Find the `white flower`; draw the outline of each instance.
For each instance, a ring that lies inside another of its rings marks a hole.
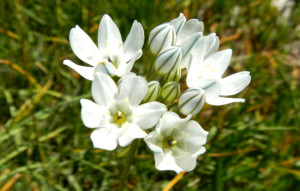
[[[95,68],[97,67],[97,70],[101,71],[110,75],[116,75],[120,77],[130,72],[132,68],[135,61],[141,57],[142,53],[141,49],[143,45],[144,41],[144,31],[142,25],[135,20],[125,42],[123,44],[122,38],[120,32],[118,28],[113,21],[108,15],[104,15],[101,20],[99,27],[98,34],[98,48],[86,33],[78,26],[72,28],[69,35],[71,48],[77,57],[87,64],[91,65],[91,67],[81,66],[76,64],[69,60],[64,60],[63,64],[64,64],[70,67],[80,74],[80,75],[89,80],[93,80]]]
[[[81,115],[84,125],[89,128],[96,128],[91,135],[91,139],[95,148],[99,148],[108,150],[112,150],[116,148],[118,144],[123,147],[128,146],[135,138],[142,138],[146,136],[146,133],[142,130],[153,127],[157,123],[163,112],[166,112],[166,106],[157,102],[150,102],[139,106],[146,93],[148,88],[146,80],[141,77],[131,74],[126,75],[120,79],[118,87],[117,86],[110,76],[101,72],[95,72],[95,78],[92,83],[92,94],[93,98],[96,103],[86,99],[81,99],[80,101],[82,106]]]
[[[196,164],[197,157],[202,154],[207,150],[203,146],[206,142],[208,132],[205,131],[196,121],[190,120],[191,115],[184,119],[181,119],[176,113],[172,112],[165,112],[156,127],[155,130],[145,137],[144,139],[148,146],[154,153],[155,161],[155,165],[158,170],[172,170],[178,173],[182,171],[191,171],[195,168]]]
[[[232,50],[230,49],[223,50],[212,54],[206,58],[207,49],[210,45],[209,42],[209,38],[203,38],[199,43],[194,49],[192,53],[192,59],[191,63],[188,67],[187,84],[189,88],[197,88],[205,91],[205,100],[207,104],[214,105],[222,105],[231,103],[236,102],[244,102],[244,99],[235,98],[231,98],[219,97],[222,96],[227,96],[234,95],[240,92],[250,83],[251,79],[250,72],[246,71],[241,72],[222,78],[223,74],[228,67],[232,54]]]

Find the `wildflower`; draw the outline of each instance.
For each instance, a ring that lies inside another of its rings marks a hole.
[[[165,112],[156,127],[154,131],[147,135],[144,139],[148,146],[154,153],[155,161],[155,165],[158,170],[172,170],[178,173],[182,171],[191,171],[195,168],[196,164],[197,157],[202,154],[207,150],[203,146],[206,142],[208,132],[205,131],[196,121],[190,120],[191,116],[189,116],[185,119],[181,119],[176,113],[172,112]]]
[[[142,25],[135,20],[128,35],[125,42],[123,44],[122,38],[120,32],[118,28],[113,21],[108,15],[104,15],[101,20],[99,27],[98,34],[98,48],[86,33],[78,26],[71,29],[69,38],[71,47],[76,56],[84,62],[90,65],[92,67],[82,66],[78,65],[69,60],[64,60],[63,64],[64,64],[70,67],[80,74],[80,75],[89,80],[93,80],[95,68],[98,67],[98,71],[101,71],[110,75],[116,75],[120,77],[130,72],[132,68],[135,61],[141,57],[142,53],[141,49],[143,45],[144,41],[144,33]]]
[[[91,135],[91,139],[95,148],[99,148],[108,150],[112,150],[116,148],[118,144],[123,147],[128,146],[135,138],[142,138],[146,136],[146,133],[142,129],[148,129],[154,126],[158,121],[162,114],[166,109],[165,105],[157,102],[151,102],[139,105],[143,99],[148,89],[147,82],[141,77],[131,74],[126,75],[121,78],[117,86],[110,76],[101,72],[96,72],[92,84],[92,94],[93,98],[96,103],[86,99],[81,99],[80,101],[82,106],[81,115],[84,125],[89,128],[95,128]]]
[[[232,54],[232,50],[228,49],[216,52],[205,58],[205,54],[208,46],[207,42],[204,38],[201,45],[200,43],[199,46],[195,46],[195,52],[193,52],[193,56],[191,64],[188,69],[187,84],[189,88],[197,88],[205,91],[205,100],[207,104],[214,105],[222,105],[231,103],[236,102],[244,102],[244,99],[237,98],[233,98],[219,97],[222,96],[227,96],[234,95],[240,92],[250,83],[251,79],[250,72],[246,71],[240,72],[229,76],[224,78],[222,76],[229,64]]]

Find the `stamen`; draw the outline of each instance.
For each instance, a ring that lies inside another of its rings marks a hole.
[[[171,148],[175,146],[177,143],[177,141],[170,136],[166,137],[163,141],[163,147],[167,148]]]
[[[120,111],[119,111],[113,116],[113,120],[116,124],[121,125],[126,122],[126,117],[124,113]]]
[[[117,65],[116,62],[115,62],[109,57],[108,56],[108,61],[111,62],[117,69]]]

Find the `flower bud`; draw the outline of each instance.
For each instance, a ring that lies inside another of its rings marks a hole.
[[[182,113],[186,115],[190,114],[194,115],[200,112],[205,102],[205,91],[204,91],[200,89],[189,89],[183,93],[179,99],[178,105],[181,112]]]
[[[176,70],[180,64],[182,59],[182,50],[180,47],[176,46],[172,46],[162,50],[158,56],[155,62],[155,68],[158,73],[162,75],[164,75]]]
[[[158,81],[152,81],[148,83],[148,90],[143,100],[145,102],[149,102],[157,100],[157,99],[160,95],[161,89],[161,87]]]
[[[181,78],[181,68],[180,67],[176,69],[178,70],[176,70],[172,71],[170,74],[165,77],[165,81],[170,82],[174,81],[178,82]]]
[[[166,101],[171,101],[169,102],[173,101],[179,96],[180,92],[180,86],[178,82],[169,82],[163,86],[162,89],[161,95],[165,100]]]
[[[156,55],[163,49],[172,45],[173,45],[176,38],[175,37],[176,34],[175,33],[174,27],[168,23],[166,23],[156,27],[150,32],[149,39],[150,49],[153,54]]]

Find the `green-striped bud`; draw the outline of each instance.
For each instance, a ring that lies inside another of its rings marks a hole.
[[[148,83],[148,90],[143,100],[145,102],[149,102],[157,100],[157,99],[160,95],[161,91],[161,87],[158,81],[152,81]]]
[[[170,74],[165,77],[165,80],[168,82],[176,81],[177,83],[181,78],[181,68],[179,67],[178,66],[177,70],[172,71]]]
[[[174,27],[168,23],[164,23],[166,24],[162,24],[156,27],[150,32],[149,39],[150,49],[153,54],[156,55],[163,49],[172,45],[173,45],[176,38],[175,35],[176,35],[175,32]]]
[[[180,112],[186,115],[190,114],[194,115],[200,112],[205,102],[205,91],[204,91],[200,89],[189,89],[183,93],[179,99],[178,105]]]
[[[176,46],[172,46],[162,50],[159,54],[155,62],[155,68],[158,73],[162,75],[164,75],[170,73],[178,68],[181,62],[182,58],[182,50],[180,47]]]
[[[180,86],[178,82],[169,82],[165,84],[162,88],[161,96],[166,100],[164,101],[168,101],[172,102],[173,101],[179,96],[180,92]]]

